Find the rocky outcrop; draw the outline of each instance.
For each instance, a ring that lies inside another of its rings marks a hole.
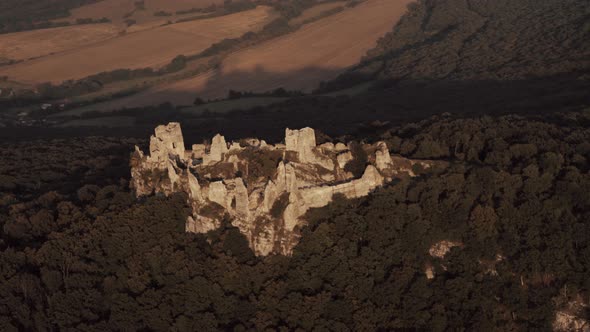
[[[375,154],[376,163],[376,167],[380,170],[385,170],[389,168],[390,168],[393,163],[391,156],[386,144],[382,142],[377,145],[378,149]]]
[[[556,311],[552,327],[554,331],[563,332],[567,331],[584,332],[590,332],[590,322],[588,319],[587,313],[589,306],[588,299],[584,300],[581,295],[577,294],[574,299],[561,303],[566,296],[561,295],[553,299],[554,303],[558,304],[560,308]]]
[[[289,255],[298,242],[300,229],[305,223],[305,214],[309,209],[326,206],[339,194],[349,198],[356,198],[368,195],[372,191],[397,177],[414,175],[413,168],[417,162],[424,168],[429,168],[432,162],[410,160],[397,156],[391,156],[386,144],[382,142],[361,145],[369,156],[369,162],[361,178],[356,178],[344,169],[347,164],[354,161],[353,154],[344,143],[327,143],[317,146],[314,129],[286,130],[285,144],[272,145],[257,139],[249,139],[228,143],[222,135],[216,135],[209,144],[193,144],[190,150],[186,151],[179,123],[172,123],[157,128],[150,140],[150,154],[146,156],[137,147],[131,159],[132,186],[138,196],[160,193],[167,195],[177,192],[185,192],[194,213],[187,219],[186,232],[204,233],[218,228],[225,214],[229,214],[235,227],[240,229],[257,255],[280,254]],[[260,170],[261,165],[269,165],[274,161],[276,166]],[[271,158],[281,157],[278,161]]]
[[[205,154],[203,157],[203,162],[206,164],[210,164],[222,161],[223,157],[229,150],[226,142],[224,137],[218,134],[213,137],[211,145],[209,154]]]
[[[586,320],[582,318],[567,312],[559,311],[556,314],[555,319],[553,325],[553,330],[561,332],[571,331],[578,332],[590,332],[590,323]]]
[[[429,252],[430,256],[441,259],[445,257],[448,252],[454,247],[459,247],[464,245],[460,242],[451,241],[447,240],[443,240],[434,244],[430,247]]]
[[[463,247],[463,243],[459,242],[452,241],[446,240],[441,240],[431,245],[428,251],[429,255],[433,258],[442,260],[450,252],[453,247]],[[424,267],[424,272],[428,280],[434,279],[436,275],[435,271],[435,267],[431,260],[427,260]],[[447,270],[445,264],[436,264],[439,268],[445,271]],[[499,254],[498,257],[503,258]]]
[[[184,140],[179,123],[171,123],[166,126],[158,126],[155,130],[155,135],[152,135],[150,139],[150,157],[157,162],[165,163],[169,160],[169,156],[174,155],[183,156],[185,152]]]
[[[285,137],[286,151],[292,151],[298,153],[298,157],[300,162],[305,163],[312,163],[315,161],[314,154],[314,150],[316,146],[316,142],[314,130],[308,127],[298,130],[291,130],[287,128]]]

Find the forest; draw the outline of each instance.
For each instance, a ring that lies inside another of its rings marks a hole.
[[[355,79],[406,80],[432,81],[443,80],[499,80],[504,81],[528,79],[577,72],[577,78],[588,80],[590,45],[590,3],[582,0],[545,0],[541,1],[525,0],[501,0],[497,1],[475,0],[421,0],[409,5],[408,11],[392,31],[380,39],[377,46],[369,52],[358,66],[342,77],[341,81]]]
[[[549,330],[556,312],[580,297],[587,303],[590,289],[590,156],[590,115],[589,111],[530,116],[517,115],[458,117],[446,114],[380,131],[378,139],[385,139],[393,152],[409,157],[449,161],[449,167],[432,170],[415,179],[401,180],[358,200],[338,199],[329,206],[308,213],[309,225],[302,230],[302,238],[292,257],[255,257],[239,232],[228,221],[221,229],[205,234],[184,233],[184,223],[188,210],[185,197],[150,197],[138,201],[129,189],[128,159],[134,143],[144,148],[148,141],[130,138],[93,137],[1,143],[0,216],[0,298],[0,330],[24,330],[237,330],[305,330],[360,331],[412,328],[431,330]],[[429,256],[429,248],[442,239],[461,243],[442,258]],[[424,267],[431,266],[436,276],[428,280]],[[588,318],[588,308],[575,314]]]

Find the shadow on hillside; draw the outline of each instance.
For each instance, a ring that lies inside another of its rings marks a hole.
[[[575,110],[590,106],[590,80],[580,80],[581,73],[557,75],[550,77],[508,81],[485,80],[479,81],[398,81],[382,82],[366,93],[354,97],[342,96],[337,97],[311,96],[296,98],[277,104],[244,111],[236,111],[225,115],[196,118],[179,117],[187,132],[197,133],[194,138],[209,137],[220,131],[231,138],[252,136],[266,138],[273,141],[283,139],[285,127],[296,128],[310,126],[318,129],[332,136],[361,132],[365,136],[370,135],[373,127],[368,124],[375,121],[388,122],[392,125],[421,120],[429,116],[447,112],[457,116],[500,115],[512,113],[530,115],[560,111]]]
[[[309,93],[316,89],[321,82],[331,80],[335,78],[347,68],[308,67],[293,71],[282,72],[270,71],[266,70],[263,66],[259,65],[251,71],[237,71],[225,72],[223,69],[218,71],[208,79],[204,87],[195,93],[200,97],[204,99],[217,99],[227,97],[229,90],[254,92],[259,93],[269,92],[277,88],[282,88],[287,90],[304,92]]]
[[[197,97],[206,100],[226,99],[230,90],[260,93],[268,92],[281,87],[288,90],[310,92],[318,86],[320,82],[333,79],[345,70],[344,68],[329,68],[311,67],[289,72],[275,72],[266,70],[258,65],[253,71],[235,71],[227,72],[221,69],[202,74],[198,76],[147,90],[134,95],[85,107],[83,108],[88,111],[94,110],[107,111],[120,109],[153,106],[169,102],[175,105],[192,105]]]
[[[277,104],[221,114],[210,113],[202,115],[188,114],[172,107],[145,107],[118,111],[112,115],[136,117],[136,125],[128,128],[3,128],[0,132],[0,138],[25,139],[33,137],[59,137],[96,135],[149,137],[155,125],[175,121],[181,122],[187,143],[197,142],[221,132],[229,139],[244,137],[260,137],[272,142],[282,140],[285,127],[296,128],[311,126],[333,136],[358,133],[368,137],[375,133],[373,127],[368,125],[374,121],[388,122],[392,126],[403,123],[420,120],[431,115],[447,112],[453,115],[500,115],[510,113],[534,115],[540,113],[582,109],[590,106],[590,83],[587,72],[523,80],[505,81],[398,81],[382,82],[366,93],[352,97],[345,96],[331,97],[314,95],[290,99]],[[261,70],[245,73],[220,74],[210,78],[204,88],[212,91],[233,89],[260,92],[279,87],[294,89],[307,84],[311,78],[319,81],[332,75],[337,75],[336,71],[309,68],[289,73],[272,73]],[[105,117],[107,114],[94,114],[86,117]],[[190,98],[196,97],[196,92]]]

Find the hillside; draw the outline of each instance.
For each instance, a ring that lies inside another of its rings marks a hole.
[[[358,71],[373,74],[382,79],[430,80],[435,79],[460,80],[513,80],[575,72],[582,74],[590,70],[590,3],[582,0],[548,0],[538,1],[526,0],[516,1],[508,0],[492,1],[450,0],[434,1],[422,0],[409,7],[410,11],[391,32],[382,38],[376,48],[370,51]]]
[[[448,2],[442,1],[434,5],[428,2],[410,6],[413,10],[404,16],[392,32],[380,40],[377,47],[369,52],[362,63],[337,79],[323,84],[320,92],[340,91],[351,86],[356,89],[361,82],[369,81],[368,90],[349,97],[342,95],[335,97],[325,94],[296,98],[261,103],[258,108],[248,101],[233,100],[234,113],[225,108],[223,114],[217,113],[215,104],[199,106],[200,114],[169,109],[159,113],[157,107],[136,109],[116,114],[133,117],[136,125],[155,125],[169,121],[187,121],[195,131],[214,136],[212,125],[240,135],[267,135],[281,137],[276,128],[295,126],[320,128],[330,134],[339,135],[357,130],[371,130],[371,121],[387,122],[391,125],[408,121],[417,121],[426,116],[448,112],[455,114],[487,114],[492,115],[512,113],[541,114],[570,110],[579,111],[590,107],[590,82],[588,72],[587,54],[589,39],[582,39],[584,29],[573,29],[579,25],[584,28],[582,10],[586,4],[579,1],[573,3],[579,10],[569,16],[554,13],[560,6],[555,2],[543,2],[543,6],[536,6],[535,14],[525,22],[528,28],[512,31],[513,39],[519,41],[513,48],[501,47],[490,48],[471,44],[478,40],[481,45],[500,37],[481,35],[469,42],[460,66],[450,74],[437,76],[438,71],[450,66],[446,59],[438,56],[440,52],[452,51],[452,39],[436,38],[416,45],[412,38],[418,39],[416,31],[421,31],[424,17],[417,14],[429,7],[433,14],[428,24],[439,22],[443,26]],[[163,87],[106,104],[87,107],[84,111],[99,109],[104,111],[129,106],[140,106],[166,101],[166,96],[175,92],[190,104],[196,89],[209,82],[223,81],[212,73],[193,79],[179,82],[175,89]],[[518,15],[516,7],[509,11],[501,11],[489,17],[487,25],[500,28],[510,22],[511,13]],[[247,82],[241,75],[249,72],[245,70],[227,80],[229,86],[256,86],[256,81]],[[482,70],[489,59],[515,58],[518,54],[520,60]],[[545,22],[538,17],[561,16],[562,32],[550,22],[544,25],[534,22]],[[108,116],[93,114],[85,117],[85,123],[108,123]],[[292,76],[285,75],[285,80],[292,88],[306,76],[304,71]],[[250,50],[233,54],[230,60],[263,48],[262,44]],[[449,36],[468,29],[459,23]],[[260,70],[253,72],[258,79],[267,77],[267,72]],[[413,52],[421,52],[417,62],[410,56]],[[200,82],[201,86],[188,84],[183,89],[182,82]],[[542,48],[532,53],[526,51],[534,45]],[[218,96],[229,88],[220,84]],[[481,13],[486,8],[483,2],[478,2]],[[322,71],[315,69],[310,72],[318,76]],[[528,64],[547,62],[546,66]],[[265,46],[272,50],[270,43]],[[331,76],[335,72],[325,72]]]
[[[403,13],[408,0],[394,1],[373,0],[361,1],[283,0],[279,1],[255,0],[208,2],[200,0],[148,1],[105,1],[70,5],[64,16],[44,19],[43,24],[26,28],[34,31],[21,31],[0,36],[0,46],[5,45],[0,52],[0,105],[7,105],[12,115],[34,113],[42,104],[53,104],[66,99],[68,110],[114,100],[113,105],[106,103],[95,106],[102,110],[140,105],[154,105],[167,101],[187,105],[195,100],[196,92],[203,92],[202,98],[218,98],[227,96],[227,82],[235,82],[235,88],[265,92],[282,86],[297,90],[312,91],[320,81],[332,78],[356,62],[374,45],[377,38],[388,30]],[[252,71],[246,78],[236,79],[244,71]],[[252,49],[244,58],[236,55]],[[135,94],[134,100],[120,99]],[[309,50],[311,44],[316,51]]]
[[[149,67],[158,68],[168,63],[178,55],[190,55],[197,54],[223,39],[238,37],[247,32],[259,30],[274,18],[272,10],[268,7],[261,6],[255,9],[225,16],[173,24],[128,34],[91,45],[79,47],[68,52],[45,57],[35,60],[0,68],[0,75],[8,76],[12,80],[30,83],[36,83],[49,82],[60,83],[66,80],[80,79],[97,73],[124,68],[132,69]]]
[[[116,37],[119,31],[113,24],[106,23],[104,24],[95,24],[61,27],[3,34],[0,35],[0,58],[4,58],[8,61],[20,61],[33,59],[78,48]]]
[[[5,0],[0,3],[0,33],[20,31],[43,27],[51,26],[51,20],[59,18],[68,17],[70,14],[70,10],[84,5],[97,2],[99,0],[39,0],[33,1],[11,0]]]
[[[212,45],[208,55],[190,61],[219,68],[186,80],[183,70],[155,77],[156,86],[134,95],[66,110],[39,110],[40,98],[31,93],[12,98],[3,86],[18,83],[0,78],[0,331],[525,331],[590,332],[590,4],[585,0],[423,0],[409,4],[387,0],[368,0],[295,28],[297,17],[313,17],[319,11],[312,0],[270,0],[266,3],[282,18],[270,24],[275,30],[243,35]],[[169,49],[202,47],[227,33],[212,29],[205,32],[217,35],[200,45],[194,42],[203,19],[161,27]],[[150,46],[148,21],[137,31],[117,38],[143,36],[141,52],[133,54],[145,65],[157,65],[169,50]],[[323,80],[317,91],[307,94],[279,90],[272,94],[232,93],[229,99],[210,103],[194,97],[223,96],[230,89],[265,91],[280,86],[306,90]],[[237,36],[243,12],[206,19],[223,20]],[[93,78],[128,86],[129,70]],[[45,47],[63,48],[62,56],[78,51],[48,39]],[[50,34],[25,32],[32,46]],[[171,96],[193,107],[160,104]],[[15,65],[29,65],[58,57],[49,56]],[[177,82],[161,82],[177,74]],[[319,5],[330,9],[337,1]],[[1,66],[0,73],[17,67]],[[145,0],[146,5],[165,3]],[[141,83],[154,77],[139,77]]]
[[[280,87],[290,90],[297,90],[309,92],[316,88],[321,81],[330,80],[357,63],[367,51],[374,47],[378,37],[389,31],[399,17],[403,15],[410,0],[369,0],[354,7],[303,26],[299,30],[231,54],[222,61],[219,69],[180,81],[155,87],[135,95],[103,104],[93,105],[89,109],[105,110],[154,105],[169,102],[178,105],[191,105],[197,96],[206,99],[225,98],[230,89],[241,91],[266,92]]]

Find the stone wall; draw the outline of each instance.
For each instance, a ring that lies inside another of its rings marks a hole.
[[[363,145],[364,150],[373,154],[361,178],[355,178],[343,168],[353,160],[353,155],[344,143],[327,143],[317,146],[314,129],[308,128],[294,130],[286,129],[285,144],[271,145],[257,139],[247,139],[229,143],[220,134],[213,137],[210,145],[196,144],[186,151],[180,126],[178,122],[156,127],[155,133],[150,140],[150,154],[146,156],[137,147],[132,159],[132,186],[138,196],[160,193],[167,195],[177,192],[186,192],[194,213],[187,220],[186,231],[202,233],[219,228],[224,213],[228,213],[232,218],[232,222],[247,238],[253,251],[258,255],[278,254],[289,255],[298,241],[300,228],[305,225],[305,214],[309,209],[328,205],[338,193],[348,198],[356,198],[368,195],[372,191],[399,176],[415,176],[412,167],[419,162],[424,169],[430,167],[431,162],[410,160],[397,156],[391,156],[389,150],[384,142]],[[256,179],[243,179],[251,162],[246,156],[257,154],[262,156],[276,152],[282,153],[282,158],[272,170]],[[224,212],[212,216],[219,208]],[[220,179],[212,174],[223,175]]]

